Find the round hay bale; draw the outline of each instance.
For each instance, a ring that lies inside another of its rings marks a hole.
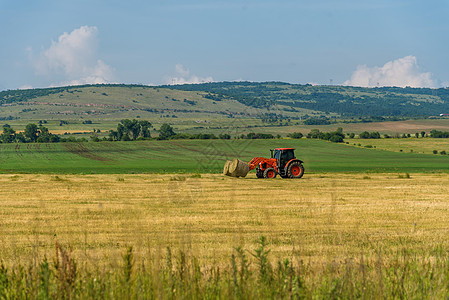
[[[238,163],[238,159],[235,159],[231,161],[229,165],[229,173],[234,174],[235,174],[235,172],[237,168]]]
[[[235,159],[230,163],[229,168],[230,176],[237,177],[245,177],[249,171],[249,165],[246,163],[238,159]]]
[[[229,168],[231,161],[227,160],[224,166],[223,173],[223,175],[227,175],[228,177],[230,175]]]

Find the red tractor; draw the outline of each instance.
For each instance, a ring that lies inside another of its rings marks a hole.
[[[294,148],[278,148],[271,151],[271,158],[269,159],[261,157],[256,157],[252,159],[249,163],[249,170],[256,169],[256,176],[259,178],[275,178],[278,173],[282,178],[301,178],[304,173],[303,161],[296,159],[294,152]]]

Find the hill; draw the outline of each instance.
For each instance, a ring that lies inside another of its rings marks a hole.
[[[445,88],[438,89],[420,88],[405,88],[391,87],[369,88],[341,86],[319,86],[292,84],[277,82],[256,83],[248,82],[222,82],[220,83],[210,83],[191,85],[170,86],[170,88],[186,91],[199,91],[208,92],[212,97],[219,98],[229,97],[247,105],[257,107],[280,107],[285,111],[290,111],[296,109],[308,109],[328,114],[332,113],[348,117],[383,116],[422,117],[432,115],[436,115],[449,110],[449,89]]]
[[[159,86],[119,85],[94,85],[39,89],[6,91],[0,92],[1,118],[6,118],[5,113],[9,112],[12,118],[26,118],[30,115],[90,115],[100,118],[107,116],[119,118],[132,112],[164,114],[222,116],[268,117],[301,118],[315,116],[328,116],[352,118],[372,116],[381,117],[421,117],[436,116],[449,110],[449,89],[409,88],[386,87],[372,88],[337,86],[319,86],[292,84],[277,82],[256,83],[252,82],[218,82],[199,84]],[[15,106],[20,106],[20,110],[14,110]]]
[[[388,87],[376,88],[368,88],[337,86],[319,86],[292,84],[277,82],[221,82],[189,85],[153,86],[115,84],[74,86],[42,89],[16,90],[0,92],[0,120],[13,126],[15,130],[23,130],[26,124],[42,121],[54,134],[84,134],[88,138],[95,128],[103,133],[116,128],[118,122],[123,119],[141,119],[150,121],[153,125],[153,132],[163,123],[170,123],[177,132],[198,133],[206,131],[217,134],[225,132],[234,136],[250,132],[265,132],[284,135],[290,132],[299,131],[308,132],[311,127],[326,130],[333,130],[333,124],[338,122],[353,123],[396,121],[411,118],[438,118],[440,113],[449,112],[449,89],[403,88]],[[396,130],[396,123],[383,131],[383,126],[369,126],[373,129],[390,133],[408,131],[412,132],[437,128],[447,130],[447,124],[405,124]],[[346,124],[347,131],[360,132],[367,129]]]

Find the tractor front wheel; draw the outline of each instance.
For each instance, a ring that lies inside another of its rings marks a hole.
[[[264,176],[263,171],[259,168],[257,168],[256,171],[256,177],[259,178],[263,178]]]
[[[264,172],[263,174],[264,178],[275,178],[277,174],[274,168],[267,168]]]
[[[299,162],[297,161],[295,161],[289,164],[287,171],[287,174],[289,178],[298,178],[298,179],[302,177],[304,173],[304,169],[303,165]]]

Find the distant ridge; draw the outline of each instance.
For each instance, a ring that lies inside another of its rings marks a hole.
[[[101,84],[18,90],[9,90],[0,92],[0,105],[25,105],[31,102],[46,103],[57,100],[66,103],[83,103],[104,105],[109,104],[127,106],[131,106],[137,109],[163,109],[168,107],[174,110],[181,110],[200,111],[206,107],[206,111],[228,111],[232,114],[243,110],[247,107],[258,109],[263,113],[273,112],[290,117],[297,115],[311,114],[325,116],[333,115],[345,118],[352,118],[372,116],[393,117],[421,117],[438,116],[442,113],[449,113],[449,89],[384,87],[368,88],[344,86],[315,86],[308,84],[293,84],[281,82],[213,82],[211,83],[175,85],[148,86],[137,84]],[[239,103],[244,106],[237,107],[234,103]],[[103,95],[112,95],[109,99]]]

